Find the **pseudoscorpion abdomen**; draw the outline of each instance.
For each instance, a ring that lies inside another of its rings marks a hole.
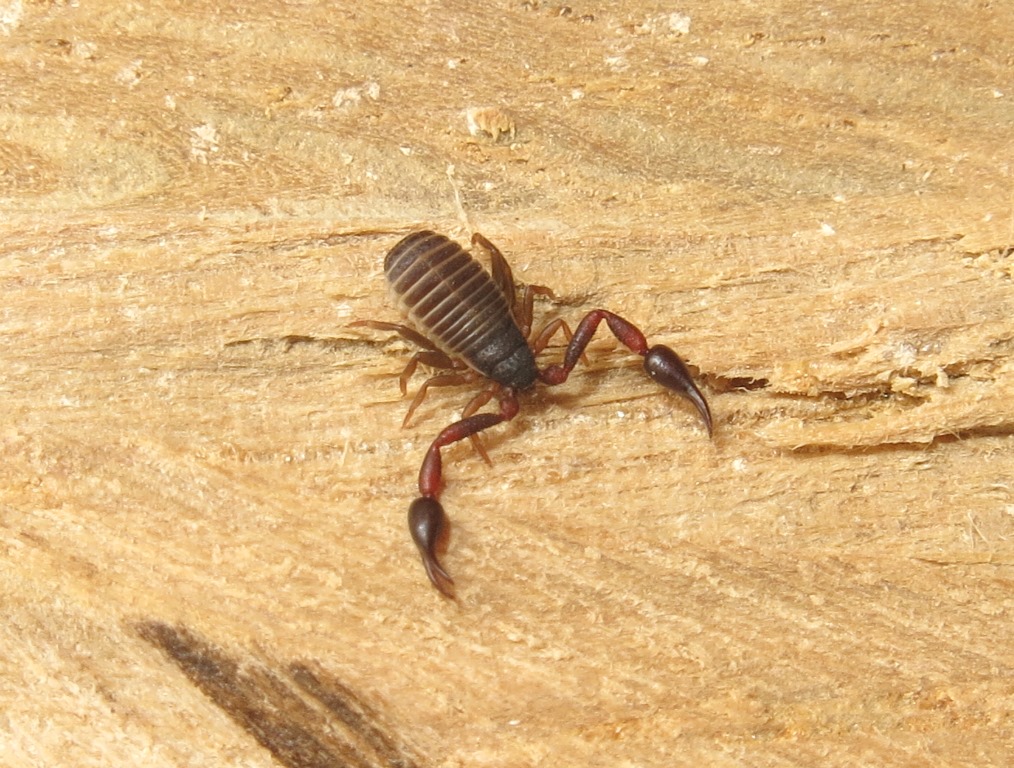
[[[512,314],[507,298],[482,266],[458,244],[441,235],[428,231],[411,233],[393,247],[385,259],[385,273],[394,296],[412,322],[445,353],[460,359],[483,376],[518,390],[527,389],[536,381],[537,373],[534,357]]]

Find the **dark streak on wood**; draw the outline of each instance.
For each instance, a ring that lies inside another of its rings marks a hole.
[[[345,685],[319,671],[314,672],[305,664],[293,664],[289,668],[292,679],[307,693],[316,699],[370,745],[377,755],[384,758],[385,764],[399,768],[412,768],[417,764],[405,758],[406,747],[392,739],[390,732],[377,726],[378,714]]]
[[[210,699],[284,765],[290,768],[333,768],[338,765],[353,768],[418,768],[420,763],[407,746],[381,722],[378,713],[365,703],[346,686],[320,672],[312,672],[306,664],[292,664],[286,673],[278,674],[261,660],[250,658],[242,663],[186,628],[153,621],[137,624],[137,631],[140,637],[159,649]]]

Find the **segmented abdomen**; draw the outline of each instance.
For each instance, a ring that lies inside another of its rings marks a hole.
[[[417,329],[445,353],[459,358],[479,373],[506,386],[523,389],[533,385],[538,375],[534,358],[526,340],[514,320],[506,298],[490,276],[470,254],[448,238],[430,231],[421,231],[410,234],[394,246],[385,259],[385,273],[394,296]]]

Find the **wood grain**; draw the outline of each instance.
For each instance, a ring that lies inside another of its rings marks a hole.
[[[1007,765],[1014,750],[1014,493],[1014,358],[1013,9],[1008,3],[712,3],[668,8],[642,1],[564,7],[542,2],[399,4],[369,0],[342,6],[252,1],[244,4],[0,3],[0,282],[4,344],[0,378],[0,644],[0,751],[5,765],[352,765],[356,766]],[[575,322],[595,305],[621,312],[699,369],[717,424],[710,442],[687,405],[659,391],[605,333],[590,346],[590,365],[564,387],[526,395],[521,416],[489,436],[492,471],[463,445],[448,450],[445,505],[454,523],[445,563],[458,580],[458,602],[444,601],[428,587],[404,526],[425,446],[472,396],[463,389],[432,394],[407,430],[396,380],[409,349],[395,337],[346,326],[352,319],[397,319],[383,292],[382,255],[403,233],[423,225],[464,239],[478,229],[504,249],[519,279],[553,286],[559,296],[537,310]]]

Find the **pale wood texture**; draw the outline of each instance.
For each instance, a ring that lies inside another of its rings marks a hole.
[[[625,3],[562,7],[543,2],[349,3],[49,3],[0,1],[0,271],[3,356],[0,368],[0,602],[0,762],[7,766],[164,765],[672,766],[677,765],[1009,765],[1014,749],[1014,407],[1013,7],[1009,2]],[[717,423],[710,443],[689,407],[657,389],[605,333],[590,348],[590,364],[561,389],[530,394],[518,419],[488,436],[492,471],[464,445],[448,450],[445,505],[455,524],[445,561],[459,582],[459,602],[442,601],[427,585],[403,522],[425,446],[471,394],[435,392],[406,430],[396,378],[409,349],[392,336],[347,328],[353,318],[396,319],[385,295],[380,261],[400,235],[424,225],[464,238],[475,228],[502,246],[520,279],[554,286],[559,296],[538,309],[574,321],[595,305],[620,311],[699,368]]]

